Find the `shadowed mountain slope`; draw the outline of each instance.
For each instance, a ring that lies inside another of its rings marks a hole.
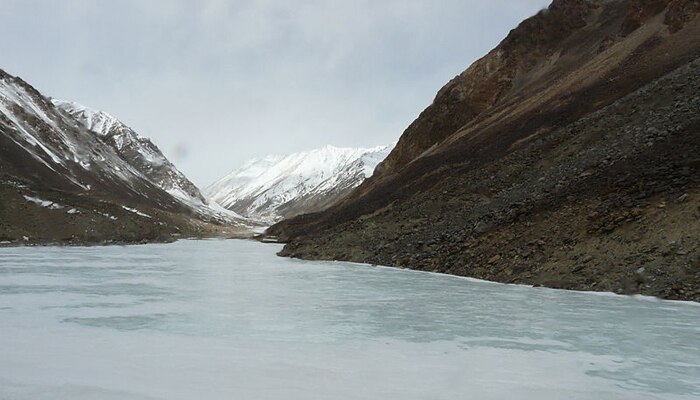
[[[301,216],[275,225],[267,232],[289,242],[281,254],[307,258],[351,260],[450,273],[505,282],[540,284],[553,287],[651,294],[665,297],[700,300],[699,183],[700,117],[697,112],[700,98],[700,8],[695,0],[555,0],[548,9],[522,23],[496,48],[440,89],[434,101],[405,131],[394,150],[371,177],[341,203],[322,213]]]

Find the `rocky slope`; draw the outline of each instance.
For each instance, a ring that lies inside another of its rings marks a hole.
[[[366,149],[341,148],[327,146],[323,148],[282,156],[270,156],[249,161],[243,166],[205,189],[205,193],[216,202],[227,208],[252,219],[269,223],[305,213],[321,211],[342,199],[374,172],[377,165],[386,157],[393,146],[383,146]]]
[[[436,271],[512,283],[526,283],[561,288],[650,294],[667,298],[700,300],[700,116],[697,112],[700,99],[700,8],[695,0],[555,0],[548,9],[520,24],[498,47],[443,87],[433,102],[404,133],[396,147],[374,175],[342,202],[324,212],[290,219],[270,228],[269,233],[289,242],[281,254],[307,258],[349,260]]]
[[[143,170],[145,166],[122,154],[103,137],[87,129],[82,122],[60,109],[23,80],[0,71],[0,207],[0,242],[24,242],[35,243],[58,242],[82,243],[106,241],[129,242],[170,238],[174,235],[191,235],[217,231],[209,222],[223,222],[216,216],[208,215],[205,219],[187,202],[169,193],[157,184]]]

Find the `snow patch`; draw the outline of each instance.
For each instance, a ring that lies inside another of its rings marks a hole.
[[[43,200],[39,198],[26,195],[24,195],[25,200],[26,200],[35,204],[42,207],[50,209],[62,209],[63,207],[61,205],[51,201],[45,200]]]
[[[100,215],[101,215],[113,221],[119,220],[118,219],[118,218],[107,213],[97,212],[99,211],[93,210]]]
[[[140,216],[148,218],[152,218],[150,215],[143,213],[136,209],[127,207],[125,206],[121,206],[123,209],[136,214]]]

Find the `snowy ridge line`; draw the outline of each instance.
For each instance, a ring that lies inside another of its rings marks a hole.
[[[378,164],[386,158],[393,145],[370,148],[341,148],[330,146],[284,156],[273,155],[248,161],[240,168],[205,189],[204,193],[215,202],[244,216],[269,223],[273,223],[284,217],[285,209],[298,209],[305,212],[316,211],[320,204],[325,205],[335,196],[339,196],[358,186],[371,175]],[[305,208],[304,202],[309,204]]]
[[[123,125],[118,119],[110,114],[103,111],[94,110],[75,102],[51,98],[51,101],[55,106],[67,112],[75,118],[80,121],[90,130],[104,136],[113,128],[120,125]]]
[[[216,204],[208,202],[195,185],[165,157],[158,147],[147,138],[143,137],[131,128],[109,113],[93,109],[75,102],[52,99],[52,104],[75,119],[84,127],[108,143],[140,174],[146,179],[165,191],[177,201],[193,211],[198,216],[207,219],[214,219],[224,223],[237,222],[251,222],[245,218]]]
[[[7,127],[6,135],[32,157],[50,169],[84,190],[90,190],[90,185],[83,183],[79,177],[85,174],[75,169],[76,166],[90,174],[107,174],[115,177],[132,188],[136,189],[132,181],[140,176],[131,166],[110,152],[108,148],[95,141],[85,137],[79,129],[80,125],[76,120],[58,111],[52,103],[20,79],[5,74],[0,77],[0,113],[6,120],[3,125]],[[42,151],[37,153],[36,148]]]

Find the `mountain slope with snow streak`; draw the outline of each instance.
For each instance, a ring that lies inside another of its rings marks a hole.
[[[381,146],[367,149],[359,148],[338,148],[331,145],[323,148],[282,156],[272,156],[251,160],[241,167],[205,189],[204,193],[217,203],[246,217],[268,223],[300,214],[323,210],[346,196],[372,174],[377,165],[386,157],[393,146]]]
[[[24,81],[0,71],[0,131],[2,135],[2,159],[5,171],[21,179],[55,189],[70,191],[88,191],[117,194],[127,198],[148,198],[164,208],[177,208],[173,198],[150,182],[135,168],[120,156],[100,138],[87,131],[79,122],[55,108],[52,103]]]
[[[210,223],[232,225],[226,234],[231,236],[234,226],[242,228],[249,223],[231,212],[206,203],[197,190],[200,198],[191,197],[186,186],[166,185],[167,179],[157,180],[150,173],[158,170],[158,166],[170,165],[154,145],[124,131],[121,150],[108,136],[97,134],[69,113],[60,109],[25,81],[0,70],[0,244],[26,240],[30,243],[83,243],[134,242],[164,240],[175,233],[190,236],[212,234],[219,230]],[[97,126],[113,131],[119,125],[117,120],[106,120]],[[174,168],[161,175],[167,178],[171,174],[177,184],[182,175]],[[42,207],[43,202],[62,205],[60,207]],[[29,199],[43,199],[37,203]]]
[[[179,198],[191,198],[200,202],[207,203],[195,185],[186,178],[162,153],[159,148],[148,139],[140,136],[132,129],[108,113],[91,109],[77,103],[53,99],[52,103],[61,110],[65,111],[91,131],[100,136],[117,151],[117,153],[155,184]]]
[[[52,103],[61,110],[67,113],[78,121],[86,128],[103,139],[107,143],[112,146],[119,155],[149,180],[203,217],[213,217],[219,219],[223,222],[227,220],[245,220],[240,215],[208,202],[197,187],[166,158],[158,147],[150,140],[141,136],[131,128],[112,115],[103,111],[95,110],[75,102],[52,99]]]

